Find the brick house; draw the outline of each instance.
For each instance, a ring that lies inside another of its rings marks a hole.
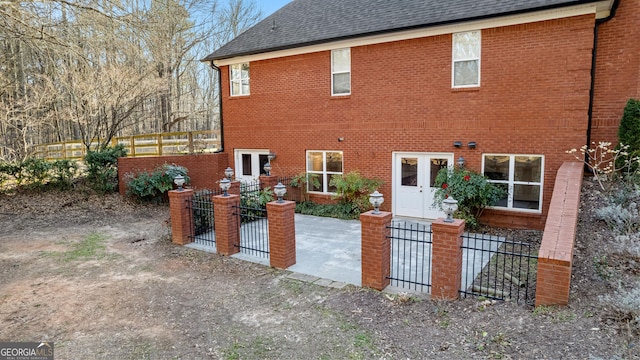
[[[484,214],[484,220],[500,226],[543,228],[557,170],[563,162],[574,158],[564,152],[592,141],[606,140],[615,142],[618,123],[627,99],[640,96],[640,0],[575,1],[563,0],[514,0],[506,2],[467,0],[436,1],[430,0],[295,0],[203,59],[221,73],[221,101],[225,151],[239,178],[256,178],[270,153],[276,155],[271,164],[275,175],[290,175],[302,172],[317,173],[322,180],[319,188],[310,189],[315,200],[331,198],[330,176],[356,170],[366,176],[384,179],[385,209],[403,217],[434,218],[442,215],[432,204],[434,175],[441,167],[453,167],[462,157],[466,167],[483,173],[508,191],[508,196]]]

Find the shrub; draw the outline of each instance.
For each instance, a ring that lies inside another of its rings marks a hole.
[[[309,202],[308,187],[315,188],[320,187],[320,182],[317,174],[302,172],[292,178],[290,182],[290,186],[294,188],[298,188],[300,192],[300,198],[302,202]]]
[[[318,204],[308,201],[306,202],[302,202],[296,205],[295,211],[301,214],[335,218],[340,219],[351,220],[359,218],[359,214],[354,213],[351,205],[342,203],[336,204]]]
[[[42,190],[48,187],[52,187],[63,190],[69,188],[77,172],[78,166],[74,161],[68,160],[58,160],[50,162],[43,159],[33,158],[27,158],[26,160],[7,163],[0,163],[0,187],[4,186],[5,182],[10,179],[14,179],[17,187],[23,188]]]
[[[189,182],[188,172],[186,168],[181,166],[164,164],[151,172],[143,171],[136,174],[127,174],[127,193],[136,197],[144,201],[156,201],[160,202],[164,200],[164,196],[169,190],[173,189],[174,179],[177,175],[181,175],[185,177],[185,183]]]
[[[458,169],[451,170],[444,168],[439,171],[435,180],[435,186],[438,187],[434,196],[434,205],[442,210],[442,201],[447,197],[451,196],[458,201],[458,210],[454,213],[454,217],[464,219],[469,227],[473,228],[478,226],[478,219],[486,207],[493,205],[506,195],[504,190],[489,182],[486,177],[470,170],[457,168]]]
[[[572,149],[565,152],[573,155],[577,160],[582,161],[590,168],[593,174],[594,178],[598,183],[602,190],[611,190],[605,187],[608,180],[612,180],[616,175],[620,173],[624,174],[627,179],[632,181],[637,174],[637,167],[634,171],[633,169],[640,160],[637,156],[630,157],[628,151],[630,145],[619,144],[616,149],[611,149],[611,142],[599,142],[598,144],[592,142],[593,147],[589,148],[586,144],[579,149]],[[608,183],[610,187],[614,183],[610,181]]]
[[[63,160],[57,160],[51,163],[52,173],[52,177],[51,181],[54,187],[62,190],[71,188],[73,180],[76,176],[78,171],[78,164],[74,161],[65,159]]]
[[[114,147],[107,147],[101,150],[95,151],[88,151],[85,160],[87,167],[87,179],[90,186],[96,191],[100,193],[107,193],[112,192],[118,187],[117,168],[117,158],[126,156],[126,150],[122,144],[119,144]]]
[[[357,215],[371,208],[369,201],[369,195],[380,187],[383,182],[378,179],[369,179],[364,177],[356,171],[353,171],[341,176],[333,176],[328,185],[335,187],[336,191],[335,198],[339,199],[341,204],[351,206],[351,212]]]
[[[629,99],[625,107],[618,131],[618,139],[620,144],[627,145],[626,154],[620,157],[616,165],[620,168],[624,167],[626,162],[635,157],[640,157],[640,100],[634,99]],[[634,162],[631,162],[631,171],[634,171],[638,169],[638,161]]]
[[[30,188],[34,188],[39,189],[43,188],[48,179],[50,171],[52,167],[50,163],[43,159],[35,158],[28,158],[20,164],[24,178],[25,185]]]

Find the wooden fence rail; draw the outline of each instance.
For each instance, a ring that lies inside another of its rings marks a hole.
[[[216,151],[221,148],[220,130],[207,130],[205,131],[179,132],[138,135],[123,137],[114,137],[111,142],[112,147],[121,143],[127,150],[127,157],[161,156],[166,155],[188,154],[199,153],[211,153]],[[87,148],[83,142],[79,140],[70,141],[37,145],[32,148],[32,152],[34,157],[50,160],[64,159],[77,160],[84,158]],[[95,149],[98,144],[91,144],[91,149]]]

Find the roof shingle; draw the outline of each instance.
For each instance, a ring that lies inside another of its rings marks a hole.
[[[434,26],[445,24],[535,11],[574,5],[593,3],[599,0],[293,0],[293,1],[241,34],[202,60],[209,61],[286,49],[382,33]]]

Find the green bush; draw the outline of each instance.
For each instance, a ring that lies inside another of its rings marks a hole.
[[[626,150],[627,154],[616,159],[616,167],[621,168],[625,166],[625,161],[640,156],[640,100],[629,99],[625,107],[618,131],[618,137],[619,143],[628,146]],[[638,169],[638,162],[636,161],[631,163],[631,167],[630,169],[632,172]]]
[[[355,213],[351,204],[346,204],[342,203],[336,204],[317,204],[309,201],[297,203],[295,211],[301,214],[326,217],[349,220],[358,219],[359,217],[359,213]]]
[[[122,144],[119,144],[114,147],[109,147],[96,151],[89,151],[85,157],[85,162],[87,166],[87,179],[90,186],[96,191],[100,193],[107,193],[115,191],[118,185],[117,170],[117,158],[126,156],[126,150]]]
[[[506,195],[505,191],[491,183],[481,174],[465,169],[456,169],[452,171],[445,168],[439,171],[435,180],[435,185],[439,189],[435,191],[434,201],[434,205],[442,209],[442,201],[447,197],[451,196],[458,201],[458,209],[454,215],[457,218],[464,219],[469,227],[473,228],[479,225],[477,220],[481,215],[485,208],[494,204]]]
[[[22,173],[24,177],[24,185],[29,188],[36,189],[42,189],[45,185],[49,177],[49,172],[52,168],[52,164],[43,159],[35,158],[28,158],[21,163]]]
[[[181,175],[185,177],[185,183],[189,183],[189,178],[187,175],[188,170],[184,167],[177,165],[164,164],[151,172],[143,171],[136,174],[127,174],[127,193],[136,197],[144,201],[157,201],[159,202],[164,200],[164,196],[169,190],[173,189],[174,183],[174,179],[177,175]]]
[[[319,175],[310,173],[302,172],[292,178],[290,182],[290,186],[294,188],[298,188],[300,192],[300,198],[303,203],[309,201],[308,188],[316,188],[320,187]]]
[[[0,187],[3,187],[8,180],[13,179],[18,188],[23,188],[39,190],[43,190],[49,187],[63,190],[71,187],[72,182],[77,172],[78,166],[74,161],[68,160],[58,160],[50,162],[43,159],[33,158],[28,158],[23,161],[19,161],[0,163]]]
[[[335,187],[336,191],[336,195],[335,198],[339,199],[341,204],[351,206],[351,210],[356,216],[372,207],[369,202],[369,195],[379,188],[383,182],[378,179],[369,179],[364,177],[356,171],[353,171],[341,176],[333,176],[328,185]]]
[[[68,189],[72,187],[73,179],[77,176],[78,168],[78,164],[74,161],[65,159],[63,160],[57,160],[51,163],[52,172],[51,181],[52,185],[56,188],[63,190]]]

